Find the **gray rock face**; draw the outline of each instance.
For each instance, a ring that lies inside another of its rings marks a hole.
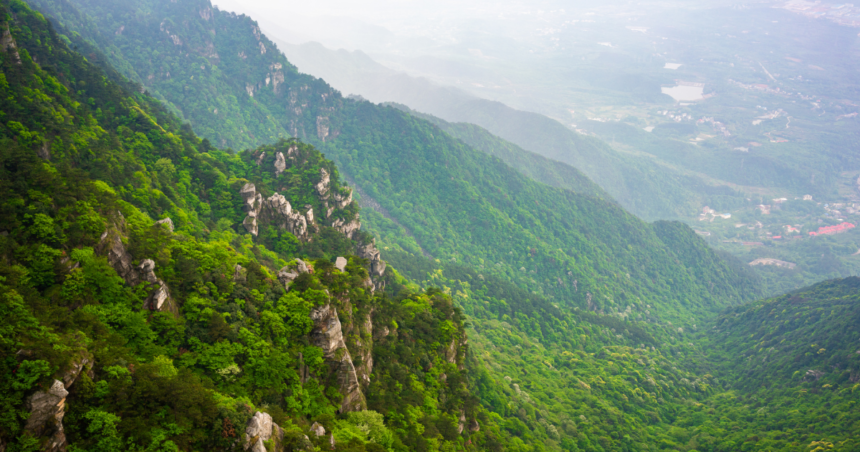
[[[237,263],[234,268],[234,274],[232,278],[234,282],[245,282],[247,277],[247,270]]]
[[[247,183],[240,192],[244,202],[244,209],[247,215],[243,222],[245,229],[254,236],[258,235],[260,223],[272,224],[278,228],[288,231],[300,239],[306,239],[308,234],[308,225],[313,223],[313,214],[311,209],[305,215],[294,209],[284,196],[276,193],[265,200],[261,194],[257,193],[254,184]]]
[[[373,324],[372,319],[373,311],[371,310],[366,316],[363,322],[359,326],[359,333],[355,343],[356,353],[361,359],[360,365],[356,369],[359,380],[365,389],[369,386],[374,363],[372,351],[373,347],[372,336],[373,338]]]
[[[477,420],[475,419],[473,419],[470,423],[469,430],[472,432],[476,432],[480,431],[480,426]]]
[[[139,267],[140,278],[150,286],[150,293],[143,305],[144,309],[148,309],[154,311],[160,311],[165,309],[171,300],[169,289],[165,283],[155,275],[155,262],[150,259],[145,259]]]
[[[106,254],[109,263],[129,286],[135,286],[141,281],[137,271],[133,265],[133,259],[130,253],[126,249],[122,241],[122,231],[125,226],[124,220],[121,219],[119,224],[113,226],[105,231],[102,235],[96,249],[99,254]]]
[[[168,217],[158,221],[155,223],[157,226],[166,225],[166,226],[171,233],[175,230],[174,224],[171,218]]]
[[[351,239],[353,239],[356,231],[360,230],[361,224],[358,215],[355,219],[349,222],[346,222],[342,219],[337,219],[332,223],[332,227]]]
[[[54,380],[51,388],[45,391],[40,391],[30,396],[27,402],[27,407],[30,414],[24,429],[36,436],[42,436],[54,429],[62,434],[62,421],[65,411],[65,400],[69,393],[61,380]]]
[[[337,257],[335,261],[335,266],[339,271],[344,272],[346,267],[348,263],[347,259],[343,257]]]
[[[338,208],[343,209],[353,201],[353,195],[352,190],[348,190],[348,192],[346,195],[342,195],[336,192],[333,196],[335,204]]]
[[[45,437],[49,438],[42,444],[41,450],[47,452],[65,452],[67,444],[62,422],[65,414],[65,403],[68,393],[67,389],[72,385],[83,371],[91,371],[92,365],[92,356],[84,352],[71,363],[71,367],[64,373],[61,380],[54,380],[52,386],[47,390],[37,392],[30,396],[26,403],[26,407],[30,414],[24,429],[33,437]]]
[[[359,248],[359,256],[370,261],[371,271],[371,276],[381,276],[384,274],[386,267],[386,263],[381,258],[381,254],[374,244],[376,243],[372,243]]]
[[[458,353],[458,338],[454,338],[446,349],[445,354],[446,360],[450,363],[455,363]]]
[[[314,186],[318,194],[322,197],[327,197],[329,192],[330,184],[330,175],[326,169],[322,168],[320,170],[321,175],[321,179],[319,183]]]
[[[310,268],[302,259],[296,259],[296,263],[283,267],[278,273],[278,279],[285,287],[289,291],[289,287],[294,280],[302,273],[310,273]]]
[[[262,196],[256,192],[256,189],[254,184],[249,183],[244,185],[240,192],[244,202],[243,207],[247,215],[243,222],[245,229],[251,234],[256,236],[258,233],[257,217],[260,211],[262,204]]]
[[[286,168],[286,163],[285,158],[283,153],[279,152],[276,155],[276,160],[274,165],[276,170],[276,175],[280,175]]]
[[[314,422],[309,431],[317,437],[325,436],[326,432],[326,431],[324,427],[318,423]]]
[[[254,452],[267,452],[264,442],[271,439],[276,426],[268,413],[257,412],[249,421],[246,427],[245,434],[244,450]]]
[[[123,231],[125,227],[124,221],[120,215],[120,222],[104,232],[95,250],[100,254],[106,254],[109,263],[129,286],[135,286],[141,283],[149,284],[149,295],[145,301],[143,307],[152,310],[168,310],[177,315],[177,308],[173,302],[167,285],[154,274],[155,262],[150,259],[146,259],[137,268],[133,264],[133,256],[126,250],[122,241]]]
[[[0,37],[0,52],[6,53],[10,54],[11,57],[14,62],[19,65],[21,64],[20,56],[17,49],[17,45],[12,35],[8,24],[7,24]]]
[[[51,159],[50,148],[49,143],[45,142],[43,142],[37,149],[37,155],[44,160],[46,160],[50,161]]]
[[[336,309],[329,304],[311,310],[311,318],[314,322],[314,327],[310,334],[312,343],[324,351],[325,360],[329,367],[330,371],[336,375],[338,380],[340,393],[344,395],[341,405],[341,412],[359,411],[366,408],[366,401],[360,387],[359,378],[354,367],[350,353],[344,341],[341,323],[338,317]]]

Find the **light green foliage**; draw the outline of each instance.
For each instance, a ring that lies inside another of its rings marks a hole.
[[[111,413],[96,409],[92,409],[86,413],[85,418],[89,423],[87,431],[96,441],[94,445],[86,451],[89,452],[111,452],[124,449],[124,444],[117,429],[117,425],[121,420],[119,417]]]

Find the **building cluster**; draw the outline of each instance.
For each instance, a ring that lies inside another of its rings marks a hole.
[[[716,120],[712,117],[703,117],[697,121],[697,124],[710,124],[714,130],[722,134],[726,137],[730,137],[731,135],[726,126],[726,125]]]
[[[812,2],[803,0],[793,0],[783,6],[786,10],[812,18],[823,18],[844,26],[860,27],[860,9],[849,3],[844,4],[832,3],[822,3],[819,1]]]
[[[817,231],[809,232],[809,236],[827,235],[831,235],[845,232],[856,227],[853,223],[843,222],[843,223],[836,225],[820,227]]]

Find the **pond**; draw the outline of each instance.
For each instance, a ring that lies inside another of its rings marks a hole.
[[[667,94],[677,101],[695,101],[704,99],[703,94],[704,86],[677,85],[673,87],[662,87],[661,89],[663,94]]]

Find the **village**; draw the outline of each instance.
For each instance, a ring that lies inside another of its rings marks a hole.
[[[812,2],[801,0],[794,0],[784,5],[783,9],[812,18],[823,18],[844,26],[860,27],[860,8],[856,7],[852,4],[823,4],[819,1]]]
[[[774,198],[767,203],[761,202],[756,205],[732,212],[720,212],[708,206],[703,207],[697,218],[699,223],[707,226],[697,226],[695,232],[715,245],[726,247],[745,247],[751,256],[749,266],[771,266],[792,270],[798,267],[796,263],[776,258],[781,248],[805,240],[819,240],[823,237],[840,235],[856,230],[858,220],[849,220],[850,217],[860,215],[860,203],[842,202],[828,203],[815,201],[810,194],[790,200],[786,197]],[[766,256],[772,252],[776,255]],[[730,222],[720,220],[735,220]]]

